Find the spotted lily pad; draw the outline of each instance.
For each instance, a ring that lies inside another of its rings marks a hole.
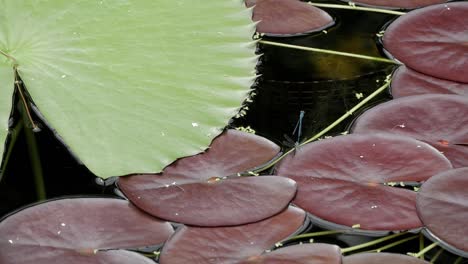
[[[422,142],[406,137],[384,134],[375,134],[371,135],[353,135],[341,136],[312,143],[299,148],[296,153],[285,158],[276,169],[276,174],[286,176],[298,182],[298,193],[292,202],[326,223],[326,225],[341,225],[335,229],[357,227],[366,231],[389,231],[414,229],[422,226],[416,211],[415,205],[416,193],[411,190],[393,187],[404,182],[422,182],[437,173],[451,168],[450,162],[434,148]]]
[[[468,83],[461,83],[437,78],[420,73],[405,66],[400,66],[394,73],[392,77],[391,88],[391,93],[394,98],[398,98],[411,95],[430,94],[449,94],[468,95]]]
[[[252,19],[259,22],[257,25],[257,32],[269,35],[285,36],[309,33],[313,32],[320,31],[333,25],[335,20],[326,12],[318,8],[297,0],[257,0],[255,1],[249,0],[245,2],[247,6],[251,6],[255,5]]]
[[[365,133],[370,134],[378,132],[384,132],[408,136],[427,142],[442,152],[452,163],[454,167],[461,167],[468,166],[468,98],[457,95],[435,95],[428,95],[410,96],[390,101],[375,107],[365,112],[356,120],[351,130],[355,133]]]
[[[422,221],[427,229],[429,230],[428,234],[432,239],[439,240],[441,246],[454,253],[468,258],[468,228],[467,224],[468,214],[468,168],[461,168],[452,170],[436,175],[424,183],[417,197],[417,209]]]
[[[272,248],[276,243],[285,239],[292,235],[302,227],[304,223],[306,215],[302,209],[290,207],[282,212],[272,217],[262,221],[245,225],[229,227],[219,227],[213,228],[184,226],[178,229],[176,233],[168,240],[162,250],[160,258],[160,264],[212,263],[236,263],[253,256],[259,256],[266,250]]]
[[[379,264],[383,263],[402,264],[429,264],[429,262],[410,256],[401,254],[387,253],[362,253],[358,254],[354,254],[343,258],[343,264]]]
[[[274,176],[248,177],[237,177],[236,174],[266,163],[279,153],[279,147],[267,139],[251,134],[234,130],[230,130],[214,140],[209,150],[204,153],[194,156],[181,159],[165,169],[161,175],[137,175],[121,178],[118,183],[119,187],[134,204],[143,210],[160,218],[176,222],[200,226],[216,226],[237,225],[262,220],[281,211],[288,206],[296,191],[296,185],[294,181],[286,178]],[[235,177],[223,178],[231,175]]]
[[[0,264],[35,263],[39,264],[62,263],[76,264],[81,263],[99,264],[124,263],[155,263],[139,254],[124,250],[163,244],[174,231],[169,223],[158,220],[140,211],[124,200],[105,198],[74,198],[57,200],[39,204],[22,210],[3,219],[0,223]]]
[[[350,2],[362,5],[371,6],[390,8],[398,8],[411,9],[418,8],[430,5],[442,3],[447,2],[447,0],[351,0],[353,1],[346,0],[342,0],[346,2]]]
[[[397,59],[416,71],[439,78],[459,82],[468,83],[468,36],[466,26],[468,23],[468,2],[452,2],[454,3],[439,4],[419,9],[402,16],[393,22],[386,30],[383,39],[383,43],[386,50]]]
[[[286,263],[293,264],[342,264],[342,257],[340,248],[335,245],[316,243],[318,244],[307,244],[290,246],[257,256],[252,256],[246,259],[235,263],[238,264],[282,264]]]

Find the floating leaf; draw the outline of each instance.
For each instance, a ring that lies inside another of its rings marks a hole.
[[[428,143],[440,150],[452,163],[454,167],[461,167],[468,166],[468,148],[466,145],[468,142],[468,98],[456,95],[421,95],[417,96],[410,96],[390,101],[375,107],[365,112],[356,120],[351,130],[355,133],[363,133],[372,134],[378,132],[385,132],[409,136]]]
[[[155,263],[139,254],[120,249],[129,249],[162,244],[173,233],[173,229],[169,223],[158,220],[140,211],[124,200],[105,198],[69,198],[42,203],[22,210],[4,219],[0,224],[0,263],[5,264],[30,263],[44,264],[57,263],[94,263],[98,264],[111,263]]]
[[[449,94],[468,95],[468,83],[461,83],[440,79],[417,72],[405,66],[400,66],[394,73],[392,77],[391,88],[391,93],[394,98],[398,98],[411,95],[432,94]]]
[[[417,228],[422,225],[416,212],[415,203],[416,193],[410,190],[389,186],[393,182],[418,182],[426,180],[434,174],[451,168],[449,161],[435,149],[427,144],[410,138],[386,134],[375,134],[371,135],[345,135],[323,140],[306,145],[298,149],[295,155],[288,156],[280,163],[276,170],[276,174],[289,177],[298,183],[298,192],[293,203],[322,220],[339,225],[350,227],[357,225],[363,230],[376,231],[405,230]]]
[[[389,8],[396,8],[413,9],[435,4],[447,2],[447,0],[351,0],[353,1],[346,0],[342,0],[342,1],[370,6],[384,7]]]
[[[358,254],[354,254],[343,258],[343,264],[378,264],[382,263],[403,264],[428,264],[430,263],[411,256],[401,254],[387,253],[362,253]]]
[[[285,239],[296,232],[303,226],[306,215],[303,210],[291,206],[279,214],[262,221],[245,225],[230,227],[219,227],[215,228],[182,226],[166,243],[162,250],[160,258],[160,264],[212,263],[235,263],[250,257],[260,255],[266,250],[274,246],[276,243]]]
[[[441,173],[433,177],[423,184],[417,197],[417,209],[423,223],[429,231],[431,237],[436,240],[441,240],[440,245],[450,251],[464,257],[468,257],[468,229],[467,225],[468,213],[468,168],[461,168]]]
[[[258,256],[252,256],[242,261],[235,263],[238,264],[282,264],[286,263],[293,264],[342,264],[342,257],[340,248],[335,245],[316,243],[318,244],[307,244],[290,246],[278,249],[270,253],[263,254]]]
[[[251,6],[255,5],[252,19],[259,22],[257,25],[257,32],[272,35],[284,36],[302,34],[320,31],[335,24],[333,18],[326,12],[318,8],[297,0],[259,0],[253,1],[249,0],[245,2],[247,6]]]
[[[468,83],[468,37],[466,26],[468,23],[468,2],[454,2],[451,3],[435,5],[416,10],[402,16],[393,22],[386,30],[383,39],[383,43],[386,50],[393,56],[409,67],[419,72],[439,78],[460,82]]]
[[[160,218],[176,222],[200,226],[216,226],[237,225],[262,220],[282,211],[290,202],[296,191],[296,184],[290,179],[275,176],[247,177],[242,178],[234,177],[223,179],[225,176],[234,175],[263,164],[269,161],[279,153],[279,147],[267,139],[251,134],[235,130],[229,130],[213,141],[209,150],[201,154],[181,159],[166,168],[161,175],[137,175],[121,178],[118,184],[120,188],[134,204],[143,210]]]
[[[0,50],[15,58],[20,76],[43,116],[91,171],[101,177],[117,176],[138,172],[159,172],[176,158],[195,154],[205,149],[238,110],[253,81],[256,59],[251,39],[254,29],[250,13],[239,0],[217,1],[213,2],[189,0],[171,1],[134,0],[124,1],[35,1],[20,0],[3,2],[0,14],[2,25],[0,29]],[[1,121],[5,129],[8,106],[12,88],[13,60],[8,61],[1,55]],[[5,67],[10,67],[10,77],[6,73]],[[0,140],[4,139],[5,132],[1,132]]]

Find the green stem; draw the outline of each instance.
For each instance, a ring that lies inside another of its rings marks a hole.
[[[414,257],[419,258],[424,255],[424,254],[428,252],[439,245],[437,242],[434,243],[428,246],[419,252],[417,253],[408,253],[408,255],[410,255]]]
[[[383,13],[394,15],[404,15],[407,13],[403,12],[395,11],[391,10],[375,8],[363,7],[352,5],[348,5],[330,4],[326,4],[309,2],[307,3],[313,6],[328,8],[340,9],[344,9],[362,11],[374,12]]]
[[[259,43],[267,45],[277,46],[280,47],[289,48],[307,51],[329,54],[348,57],[356,58],[374,61],[399,65],[401,64],[396,61],[384,58],[364,55],[352,53],[336,51],[332,50],[315,48],[308,47],[288,44],[282,43],[263,40],[259,40]]]
[[[454,263],[455,264],[460,264],[462,262],[463,258],[464,257],[458,257]]]
[[[418,235],[415,235],[395,242],[379,248],[370,251],[373,252],[380,252],[386,250],[404,243],[415,239],[419,237]]]
[[[314,136],[300,144],[299,146],[302,146],[306,144],[316,140],[321,137],[327,133],[363,106],[372,99],[382,92],[387,89],[390,84],[389,77],[391,76],[387,76],[387,80],[385,80],[385,84],[379,88],[367,97],[352,108],[330,125]],[[297,148],[292,148],[279,157],[279,158],[265,166],[254,171],[251,173],[258,173],[273,167],[274,166],[285,157],[294,151]]]
[[[22,131],[23,127],[23,122],[17,122],[16,126],[13,128],[9,129],[9,130],[11,137],[9,143],[8,148],[5,153],[5,157],[3,161],[2,166],[0,169],[0,179],[2,178],[5,172],[6,166],[7,166],[11,156],[14,147],[18,137],[19,133]]]
[[[324,231],[309,233],[299,235],[289,238],[282,242],[283,243],[284,243],[296,240],[308,238],[331,235],[340,234],[347,232],[348,231],[342,230],[333,230],[331,231]]]
[[[402,232],[404,233],[399,233],[383,237],[384,238],[377,239],[369,242],[354,246],[346,248],[341,249],[342,254],[348,253],[354,251],[372,246],[395,238],[407,234],[406,232]]]
[[[442,253],[444,250],[443,248],[440,248],[432,258],[430,261],[431,264],[435,263],[435,262]]]
[[[0,49],[0,54],[1,54],[13,62],[13,65],[15,68],[18,64],[16,59],[12,56],[5,52],[1,50]]]
[[[424,240],[424,236],[421,232],[419,235],[419,248],[420,252],[424,250],[425,246]],[[425,258],[424,259],[424,255],[423,253],[420,257],[420,259],[424,260]]]

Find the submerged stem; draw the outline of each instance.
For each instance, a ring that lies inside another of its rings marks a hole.
[[[419,258],[424,255],[424,254],[428,252],[439,245],[439,243],[438,242],[434,242],[434,243],[428,246],[419,252],[417,253],[408,253],[408,255],[410,255],[414,257]]]
[[[6,150],[4,158],[0,168],[0,178],[4,175],[6,167],[8,163],[12,153],[19,134],[21,131],[22,133],[23,126],[23,122],[17,122],[16,126],[13,128],[8,129],[11,136],[8,145],[8,149]]]
[[[419,237],[418,235],[415,235],[395,242],[379,248],[370,251],[373,252],[380,252],[386,250],[404,243],[415,239]]]
[[[440,248],[436,253],[431,259],[430,262],[431,264],[435,263],[436,259],[437,260],[444,250],[443,248]]]
[[[341,251],[343,254],[361,249],[375,245],[395,238],[407,234],[406,232],[402,232],[404,233],[399,233],[383,237],[379,239],[374,240],[369,242],[354,246],[346,248],[341,249]]]
[[[329,231],[324,231],[309,233],[298,235],[292,237],[287,239],[280,243],[285,243],[296,240],[300,239],[317,237],[322,236],[332,235],[345,233],[350,231],[342,230],[333,230]]]
[[[22,82],[20,79],[17,71],[15,67],[15,85],[17,90],[20,95],[20,96],[23,106],[28,118],[33,130],[34,131],[38,130],[38,126],[37,125],[33,119],[31,114],[30,111],[28,103],[24,94],[22,83]]]
[[[352,53],[336,51],[332,50],[315,48],[295,45],[269,41],[263,40],[259,40],[259,43],[267,45],[277,46],[287,48],[316,52],[341,56],[356,58],[374,61],[399,65],[401,64],[396,61],[384,58],[364,55]]]
[[[317,3],[309,2],[307,3],[313,6],[328,8],[340,9],[344,9],[362,11],[373,12],[384,13],[394,15],[404,15],[407,13],[398,11],[384,9],[378,8],[363,7],[359,6],[351,5],[329,4]]]

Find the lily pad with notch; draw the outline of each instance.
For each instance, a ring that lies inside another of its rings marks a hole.
[[[466,220],[468,219],[468,167],[447,171],[439,174],[433,177],[423,184],[417,196],[417,209],[425,228],[424,232],[427,237],[438,242],[440,246],[453,253],[463,257],[468,258],[468,228]]]
[[[355,120],[351,129],[352,133],[369,134],[383,132],[408,136],[426,142],[430,144],[442,152],[452,163],[454,167],[463,167],[468,166],[468,98],[457,95],[448,95],[430,94],[428,95],[421,95],[404,97],[378,105],[365,112]]]
[[[410,230],[423,227],[417,214],[415,204],[416,194],[412,189],[398,188],[396,186],[421,182],[440,172],[452,168],[450,162],[434,148],[427,144],[407,137],[385,134],[375,134],[371,135],[352,135],[340,136],[308,144],[296,150],[296,154],[288,156],[276,167],[276,174],[288,177],[296,181],[298,185],[298,192],[293,203],[310,213],[312,221],[318,225],[328,229],[343,230],[371,235],[382,235],[392,231]]]
[[[143,213],[128,202],[124,200],[108,198],[67,198],[41,203],[21,210],[3,219],[0,223],[0,263],[5,264],[30,263],[44,264],[55,263],[68,263],[72,264],[85,263],[95,264],[116,263],[126,264],[139,263],[154,263],[153,261],[137,253],[129,251],[144,247],[160,245],[165,242],[174,231],[170,224]]]
[[[240,177],[236,174],[248,171],[270,161],[278,154],[280,149],[277,145],[263,137],[235,130],[228,130],[215,139],[208,150],[201,154],[181,159],[169,166],[161,174],[137,175],[119,178],[118,185],[123,193],[137,206],[141,209],[160,218],[181,223],[198,226],[224,226],[244,224],[261,220],[278,213],[288,206],[297,191],[295,182],[287,178],[275,176]]]
[[[429,264],[429,262],[410,256],[402,254],[388,253],[362,253],[358,254],[354,254],[343,258],[343,264],[378,264],[382,263],[403,264]]]
[[[334,20],[328,13],[323,10],[298,0],[251,0],[245,2],[248,7],[253,7],[253,21],[257,21],[257,32],[271,36],[289,36],[300,35],[314,32],[318,32],[334,25]]]
[[[455,94],[468,96],[468,83],[462,83],[441,79],[420,73],[412,69],[405,66],[400,66],[393,74],[391,84],[391,93],[393,98],[397,98],[414,95],[433,94]]]
[[[161,252],[161,255],[159,260],[161,264],[211,263],[236,263],[252,257],[259,256],[272,247],[278,242],[298,233],[301,232],[306,222],[306,214],[302,209],[291,206],[278,214],[262,221],[250,224],[228,227],[200,227],[182,226],[176,232],[166,243]]]
[[[431,5],[447,2],[447,0],[351,0],[353,1],[347,0],[341,0],[349,3],[353,3],[366,6],[379,7],[394,9],[413,9]]]
[[[400,17],[389,25],[384,34],[383,39],[384,48],[395,58],[416,71],[432,76],[457,82],[468,83],[468,37],[466,26],[468,23],[468,2],[452,2],[450,3],[434,5],[412,11]]]

